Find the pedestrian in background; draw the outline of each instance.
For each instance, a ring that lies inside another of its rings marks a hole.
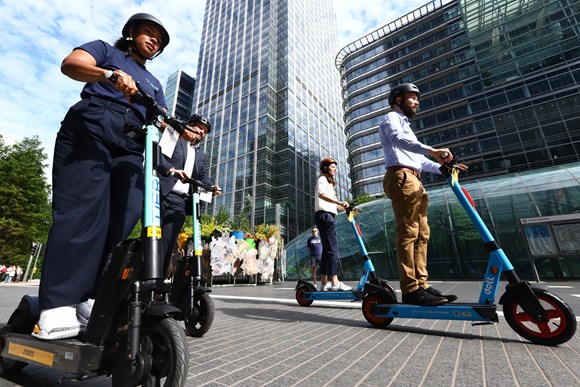
[[[322,252],[322,244],[319,234],[318,229],[315,227],[312,228],[312,233],[311,237],[307,240],[307,246],[310,252],[311,267],[312,283],[316,286],[317,271],[317,267],[320,263]]]

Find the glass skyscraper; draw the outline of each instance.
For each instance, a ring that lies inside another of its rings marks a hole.
[[[319,175],[318,166],[321,158],[332,157],[338,161],[337,191],[339,198],[348,198],[350,185],[343,121],[339,76],[334,65],[334,59],[339,49],[335,17],[331,1],[280,0],[247,1],[231,0],[207,0],[197,76],[194,110],[210,118],[213,126],[203,145],[209,159],[210,177],[223,188],[223,194],[215,198],[210,212],[216,213],[223,205],[233,217],[240,211],[245,197],[249,194],[254,198],[252,224],[278,223],[287,241],[313,224],[315,183]]]
[[[464,180],[503,174],[580,161],[580,2],[573,0],[466,0],[442,1],[436,0],[346,46],[338,54],[336,64],[341,75],[353,195],[365,192],[375,195],[383,194],[382,179],[385,172],[383,152],[378,135],[378,127],[389,108],[387,98],[390,88],[404,82],[414,82],[421,90],[420,110],[412,125],[420,141],[434,147],[448,147],[471,168]],[[426,186],[442,183],[438,176],[430,175],[422,177]]]
[[[166,101],[168,108],[168,113],[183,119],[188,120],[192,113],[192,109],[195,85],[195,79],[181,70],[179,70],[169,76],[166,87],[164,88]]]

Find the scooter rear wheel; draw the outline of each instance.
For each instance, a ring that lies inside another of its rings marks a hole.
[[[299,305],[304,306],[310,306],[313,302],[313,300],[305,299],[304,294],[306,292],[310,292],[310,291],[307,286],[303,285],[299,286],[298,286],[296,290],[295,297]]]
[[[372,304],[388,304],[397,303],[396,299],[387,299],[382,295],[377,292],[368,292],[364,297],[362,303],[362,311],[365,318],[370,324],[377,328],[384,328],[388,326],[393,320],[393,318],[387,318],[379,317],[375,316],[372,312]]]
[[[193,337],[202,337],[210,328],[214,319],[215,309],[213,301],[208,293],[204,293],[195,296],[196,300],[195,304],[192,306],[191,311],[188,307],[189,297],[184,297],[181,310],[183,311],[184,321],[187,334]]]
[[[524,338],[534,343],[544,345],[558,345],[564,343],[574,336],[576,329],[576,320],[574,315],[569,306],[555,294],[545,290],[534,290],[542,306],[546,311],[548,319],[546,322],[538,323],[531,316],[525,312],[517,302],[510,296],[506,294],[506,298],[503,303],[503,310],[505,319],[514,331]]]

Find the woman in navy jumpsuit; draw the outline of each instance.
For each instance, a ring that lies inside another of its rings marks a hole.
[[[143,188],[143,157],[144,145],[125,135],[132,128],[140,128],[144,125],[146,112],[142,106],[131,103],[130,99],[137,91],[135,82],[139,82],[146,93],[153,96],[160,106],[166,106],[161,84],[145,67],[146,61],[161,53],[169,42],[169,35],[159,20],[148,14],[140,13],[130,17],[122,31],[123,36],[112,46],[100,40],[90,42],[76,48],[62,61],[61,71],[74,80],[86,82],[81,94],[81,101],[72,106],[62,122],[56,140],[53,163],[53,198],[52,207],[53,221],[44,258],[39,294],[41,315],[32,335],[42,339],[57,339],[77,336],[85,327],[92,307],[86,301],[95,295],[99,271],[103,259],[114,245],[127,238],[135,226],[142,212]]]

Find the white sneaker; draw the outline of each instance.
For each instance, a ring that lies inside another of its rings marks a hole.
[[[321,282],[321,291],[330,291],[332,284],[330,281],[328,282],[327,282],[323,285]]]
[[[349,291],[353,288],[347,285],[340,281],[338,285],[332,285],[331,290],[334,291]]]
[[[90,317],[94,303],[95,299],[88,299],[87,301],[80,303],[76,305],[76,316],[79,322],[81,323],[82,329],[85,329]]]
[[[74,337],[78,336],[82,329],[81,325],[76,316],[76,309],[74,305],[72,306],[65,306],[41,311],[39,320],[33,330],[32,336],[44,340],[54,340]]]

